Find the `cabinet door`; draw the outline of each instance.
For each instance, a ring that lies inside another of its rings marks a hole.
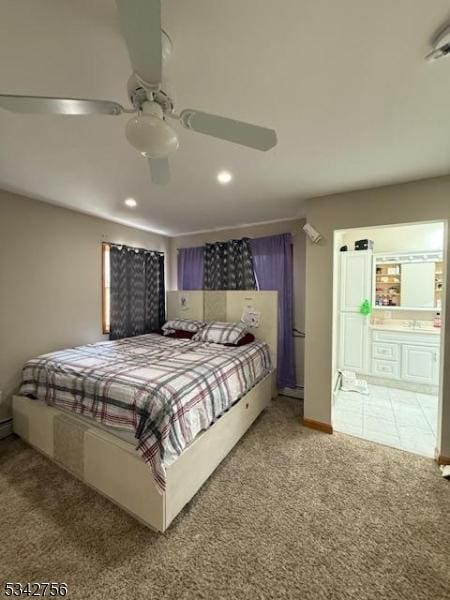
[[[439,369],[439,350],[435,347],[417,346],[404,344],[402,347],[402,379],[420,383],[431,384],[436,383]]]
[[[348,370],[363,373],[367,372],[367,365],[369,338],[368,319],[359,313],[347,312],[340,313],[339,334],[338,368],[344,370]]]
[[[372,251],[352,251],[340,253],[341,260],[340,265],[340,302],[339,311],[347,311],[358,312],[364,299],[372,300]]]

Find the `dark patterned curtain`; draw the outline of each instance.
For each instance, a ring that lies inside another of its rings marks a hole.
[[[160,328],[165,319],[164,257],[162,253],[122,246],[111,245],[110,250],[110,339],[117,339],[144,334]]]
[[[209,290],[242,290],[257,289],[253,265],[252,253],[249,239],[245,238],[240,240],[232,240],[225,242],[221,242],[206,244],[205,248],[204,267],[204,289]]]

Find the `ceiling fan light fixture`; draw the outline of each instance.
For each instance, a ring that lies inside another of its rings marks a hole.
[[[177,134],[165,121],[166,116],[177,120],[184,128],[197,133],[259,151],[268,151],[277,144],[276,130],[190,108],[183,110],[178,115],[174,110],[174,103],[167,90],[167,77],[163,75],[173,51],[172,41],[166,32],[161,29],[161,0],[115,0],[121,26],[132,68],[132,75],[128,80],[127,89],[131,107],[127,108],[114,101],[80,98],[70,98],[0,94],[0,109],[20,114],[97,115],[111,115],[134,114],[125,127],[126,137],[131,145],[148,160],[152,181],[157,184],[164,185],[170,182],[170,167],[168,157],[180,147]],[[450,46],[444,33],[435,45],[432,58],[450,54]],[[226,185],[234,179],[231,173],[218,175],[220,185]]]
[[[178,149],[179,145],[179,141],[175,131],[162,119],[163,115],[161,107],[157,104],[153,102],[144,102],[143,109],[138,115],[134,116],[127,122],[125,132],[127,139],[131,145],[143,155],[149,158],[158,158],[167,157]]]

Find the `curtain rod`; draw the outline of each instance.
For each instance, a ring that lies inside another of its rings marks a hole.
[[[226,243],[232,241],[251,240],[257,240],[269,237],[273,237],[290,234],[294,238],[299,232],[298,231],[294,232],[288,232],[270,235],[255,237],[244,236],[243,238],[232,238],[228,240],[221,240],[213,242],[206,242],[199,246],[180,246],[176,248],[177,254],[180,250],[189,249],[200,248],[204,248],[208,244]]]
[[[128,244],[121,244],[113,242],[103,241],[102,240],[102,244],[115,247],[120,248],[124,247],[129,249],[132,250],[140,252],[147,252],[157,254],[164,256],[164,252],[160,251],[143,248],[136,247],[127,245]]]

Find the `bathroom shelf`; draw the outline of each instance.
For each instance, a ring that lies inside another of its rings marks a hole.
[[[389,262],[377,263],[376,264],[375,289],[375,307],[387,309],[399,307],[401,303],[401,264],[396,262]]]

